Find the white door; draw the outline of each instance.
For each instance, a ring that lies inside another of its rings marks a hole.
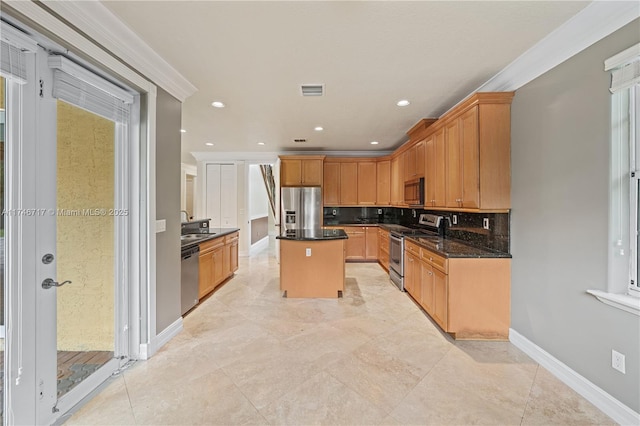
[[[235,164],[225,164],[221,166],[221,175],[220,179],[221,183],[221,196],[220,205],[221,227],[226,228],[237,227],[237,173]]]
[[[220,207],[221,191],[220,172],[221,166],[218,164],[208,164],[206,167],[206,215],[210,220],[210,227],[215,228],[219,228],[221,224],[221,216]]]
[[[122,193],[125,182],[122,171],[122,152],[127,132],[127,104],[105,94],[110,84],[63,58],[50,56],[40,49],[37,61],[38,79],[42,89],[37,100],[38,148],[36,155],[36,256],[36,362],[37,424],[48,424],[56,420],[104,381],[126,361],[128,353],[126,341],[126,277],[127,261],[125,253],[127,205]]]

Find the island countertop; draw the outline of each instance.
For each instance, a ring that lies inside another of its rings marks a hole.
[[[349,239],[345,231],[341,229],[325,229],[317,228],[315,229],[310,229],[288,230],[285,231],[280,235],[276,237],[277,239],[299,241],[319,241],[343,239]]]

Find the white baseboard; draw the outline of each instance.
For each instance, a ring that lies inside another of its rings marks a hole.
[[[636,412],[579,374],[528,339],[513,329],[509,329],[509,339],[512,343],[576,392],[582,396],[615,421],[622,425],[636,425],[640,424],[640,414]]]
[[[252,245],[250,249],[250,253],[249,253],[251,256],[267,248],[268,248],[269,242],[269,238],[270,237],[266,236],[265,237],[256,243]]]
[[[180,317],[170,325],[148,343],[140,344],[140,359],[146,360],[153,356],[157,351],[183,330],[183,322],[182,317]]]

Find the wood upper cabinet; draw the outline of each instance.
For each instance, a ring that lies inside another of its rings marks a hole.
[[[377,189],[377,181],[376,177],[377,171],[377,167],[375,162],[363,162],[361,161],[357,163],[358,172],[357,183],[357,200],[359,205],[376,205]]]
[[[342,162],[340,165],[340,205],[358,205],[358,162]]]
[[[335,162],[335,163],[325,161],[324,165],[323,180],[323,199],[324,205],[331,206],[336,206],[340,204],[340,163]]]
[[[404,180],[407,181],[413,180],[424,176],[425,170],[425,140],[420,140],[403,153],[404,161]]]
[[[425,207],[445,207],[445,182],[446,178],[445,169],[445,129],[441,128],[425,140]]]
[[[480,93],[472,96],[451,112],[451,118],[445,118],[446,193],[445,200],[445,207],[485,211],[504,211],[510,209],[510,104],[514,93]]]
[[[365,227],[366,237],[366,243],[365,256],[366,260],[378,260],[378,227]]]
[[[396,206],[404,206],[404,178],[403,159],[403,155],[398,155],[393,157],[391,161],[391,205]]]
[[[446,182],[445,207],[461,207],[462,197],[461,166],[460,137],[459,122],[457,119],[445,125],[445,150],[446,172]]]
[[[323,180],[323,157],[307,156],[281,156],[280,173],[280,184],[282,187],[291,186],[322,186]]]
[[[379,206],[391,205],[391,177],[390,160],[377,161],[377,168],[376,173],[377,183],[376,204]]]

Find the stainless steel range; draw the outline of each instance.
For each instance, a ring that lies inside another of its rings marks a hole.
[[[444,217],[430,214],[421,214],[419,220],[418,225],[414,227],[407,227],[399,225],[387,226],[390,230],[389,266],[390,280],[402,291],[404,291],[404,238],[407,236],[444,236]]]

